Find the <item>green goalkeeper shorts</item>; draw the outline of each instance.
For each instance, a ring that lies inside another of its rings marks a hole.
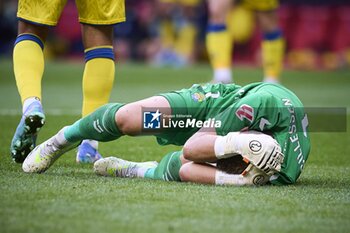
[[[198,121],[203,122],[211,118],[213,118],[228,107],[234,101],[233,98],[235,94],[242,87],[232,84],[227,85],[219,84],[207,84],[203,85],[195,84],[191,88],[160,94],[158,95],[165,97],[168,101],[170,105],[172,113],[172,117],[174,121],[189,121],[190,124],[184,127],[177,126],[170,129],[164,130],[159,134],[157,134],[157,140],[159,144],[164,145],[168,144],[183,145],[187,140],[189,138],[200,129],[201,124],[196,124]]]

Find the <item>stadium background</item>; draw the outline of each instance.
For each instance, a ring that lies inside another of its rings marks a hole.
[[[350,65],[350,4],[345,1],[308,0],[304,1],[295,0],[293,1],[281,1],[281,6],[278,11],[280,25],[287,43],[286,66],[298,69],[335,69]],[[115,26],[115,32],[116,44],[115,49],[118,59],[124,61],[144,61],[151,62],[156,52],[157,43],[162,43],[157,39],[159,35],[159,8],[156,0],[127,0],[126,5],[127,21]],[[54,59],[83,57],[83,52],[80,31],[80,26],[77,20],[77,11],[73,0],[68,0],[60,22],[52,31],[46,46],[46,57]],[[0,56],[10,56],[17,33],[16,20],[17,1],[6,0],[0,2],[0,29],[2,33],[0,41]],[[261,35],[259,28],[255,26],[253,21],[247,24],[250,28],[244,37],[236,40],[233,56],[236,63],[259,64],[260,40]],[[196,40],[195,61],[206,61],[206,54],[204,42],[207,19],[207,14],[205,1],[196,8],[195,21],[199,32]],[[181,16],[175,15],[176,20],[181,22]],[[251,18],[246,16],[242,20]]]

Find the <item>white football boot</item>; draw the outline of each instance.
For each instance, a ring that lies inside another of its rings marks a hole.
[[[27,173],[42,173],[46,171],[61,155],[77,146],[79,143],[70,143],[65,139],[63,134],[65,127],[60,130],[57,134],[52,137],[39,145],[35,148],[33,150],[27,157],[23,163],[22,166],[23,171]]]
[[[94,172],[98,175],[104,176],[119,177],[126,178],[141,177],[143,176],[139,174],[144,174],[144,172],[150,168],[154,168],[159,164],[155,161],[141,162],[133,162],[114,157],[109,157],[98,160],[94,164]]]

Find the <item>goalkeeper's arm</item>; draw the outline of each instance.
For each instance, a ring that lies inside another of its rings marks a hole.
[[[216,135],[215,128],[208,132],[208,128],[204,130],[200,130],[189,139],[184,146],[183,154],[186,159],[196,162],[212,162],[221,159],[231,157],[236,154],[240,154],[243,157],[248,160],[254,165],[268,174],[272,174],[281,169],[281,165],[283,161],[283,156],[280,145],[270,136],[256,131],[234,132],[230,133],[225,136]]]

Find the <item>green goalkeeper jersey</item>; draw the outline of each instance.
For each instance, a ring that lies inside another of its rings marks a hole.
[[[172,109],[173,122],[186,118],[187,121],[180,127],[175,124],[172,130],[165,130],[156,136],[158,141],[161,145],[170,144],[183,145],[187,140],[190,137],[202,127],[215,127],[218,135],[225,135],[231,132],[243,130],[257,130],[272,135],[279,143],[285,156],[281,171],[277,174],[271,177],[270,182],[274,184],[290,184],[295,183],[301,172],[308,157],[310,149],[310,139],[307,131],[308,121],[302,103],[294,93],[282,86],[277,84],[259,83],[253,83],[242,87],[234,84],[225,85],[218,84],[195,85],[188,89],[162,94],[169,102]],[[203,121],[208,123],[206,126]]]

